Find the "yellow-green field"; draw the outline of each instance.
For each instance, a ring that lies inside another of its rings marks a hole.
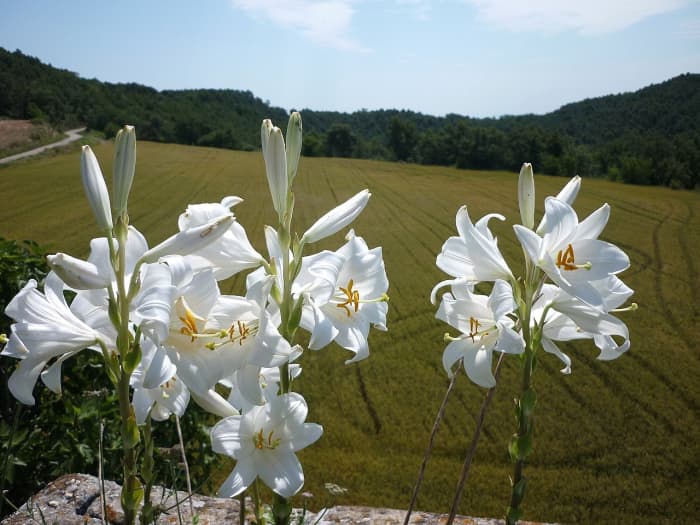
[[[574,360],[572,376],[561,375],[555,357],[543,355],[534,377],[539,396],[536,418],[535,452],[526,468],[530,488],[524,504],[526,519],[572,523],[692,523],[700,518],[700,355],[698,322],[700,291],[700,193],[623,185],[585,179],[575,206],[581,218],[607,200],[612,206],[612,218],[602,237],[621,246],[630,256],[633,266],[621,276],[635,291],[640,310],[626,315],[632,338],[632,350],[615,362],[599,362],[592,343],[563,345]],[[297,230],[303,230],[324,211],[367,186],[374,196],[354,228],[372,246],[383,245],[391,298],[387,333],[375,332],[370,339],[371,358],[351,367],[342,364],[349,354],[336,346],[302,356],[303,374],[295,386],[310,402],[310,419],[326,428],[322,439],[302,455],[309,490],[321,498],[324,482],[334,482],[350,490],[337,503],[406,508],[432,424],[447,383],[441,364],[442,336],[448,326],[436,321],[428,292],[444,276],[433,264],[444,240],[455,232],[454,215],[460,204],[468,204],[473,219],[492,211],[503,213],[511,223],[518,221],[516,174],[499,172],[477,172],[399,164],[335,159],[303,159],[297,181]],[[256,247],[263,253],[262,226],[274,221],[261,154],[139,142],[136,180],[130,207],[131,222],[154,244],[176,231],[176,217],[189,203],[219,201],[224,195],[237,194],[246,200],[234,210]],[[0,235],[12,239],[32,239],[49,249],[86,257],[89,239],[97,234],[81,185],[77,152],[27,162],[0,170]],[[511,401],[519,385],[517,359],[508,359],[489,413],[460,512],[472,515],[501,516],[507,504],[511,467],[505,447],[514,426]],[[484,391],[460,376],[428,470],[417,508],[447,512]],[[494,224],[503,251],[516,268],[522,255],[509,225]],[[544,196],[556,193],[566,180],[542,176],[536,179],[540,214]],[[94,148],[109,179],[112,159],[111,143]],[[241,277],[223,285],[223,292],[240,291]],[[336,248],[342,241],[340,234],[318,248]]]

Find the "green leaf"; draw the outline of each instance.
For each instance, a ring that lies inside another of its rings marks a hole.
[[[142,353],[141,348],[139,344],[135,344],[132,350],[128,352],[124,360],[123,365],[124,371],[130,376],[139,364],[142,357]]]
[[[514,487],[513,485],[512,493],[515,498],[516,505],[519,506],[524,498],[525,494],[527,481],[524,475]]]
[[[138,478],[133,475],[130,479],[126,481],[121,493],[121,499],[122,507],[126,509],[137,509],[143,500],[144,496],[144,490],[142,485]],[[133,491],[129,492],[126,488],[130,483],[133,487]]]
[[[133,448],[139,444],[140,440],[140,433],[136,421],[132,406],[131,413],[128,418],[126,424],[126,428],[123,433],[124,447],[127,448]]]
[[[508,507],[506,517],[506,522],[508,525],[512,524],[516,524],[521,518],[523,513],[520,508],[516,508]]]
[[[528,419],[532,416],[537,402],[537,396],[535,391],[532,387],[524,392],[520,400],[520,404],[521,412],[522,416]]]

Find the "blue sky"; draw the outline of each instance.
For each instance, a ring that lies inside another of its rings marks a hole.
[[[160,89],[197,88],[227,88],[247,90],[275,105],[286,108],[349,111],[385,108],[409,109],[435,115],[455,113],[477,117],[549,112],[567,103],[606,94],[632,91],[686,72],[700,72],[700,2],[696,0],[390,0],[382,1],[366,0],[121,0],[117,2],[30,0],[0,0],[0,47],[23,51],[55,66],[75,71],[83,77],[115,82],[136,82]]]

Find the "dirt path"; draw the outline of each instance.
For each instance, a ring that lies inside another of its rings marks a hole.
[[[6,157],[0,159],[0,164],[5,164],[27,157],[41,153],[49,149],[64,146],[81,138],[80,132],[81,133],[87,128],[83,127],[65,131],[67,137],[57,142],[49,144],[24,152]]]

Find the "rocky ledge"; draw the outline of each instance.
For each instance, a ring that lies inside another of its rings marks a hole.
[[[102,519],[102,501],[100,496],[99,481],[96,477],[82,474],[67,474],[55,480],[20,507],[18,511],[5,519],[0,525],[103,525],[119,525],[123,523],[123,514],[120,502],[120,486],[112,481],[105,481],[106,509],[106,520]],[[152,491],[153,499],[164,511],[158,519],[158,525],[183,524],[192,524],[194,515],[197,525],[239,525],[239,502],[235,500],[211,497],[194,494],[190,502],[187,493],[157,487]],[[307,513],[302,521],[306,525],[330,525],[340,524],[387,525],[403,524],[406,511],[355,506],[337,506],[314,513]],[[423,512],[413,512],[410,523],[424,525],[445,524],[448,515]],[[504,520],[458,516],[454,523],[458,525],[502,525]],[[529,522],[520,522],[524,525],[548,525]]]

